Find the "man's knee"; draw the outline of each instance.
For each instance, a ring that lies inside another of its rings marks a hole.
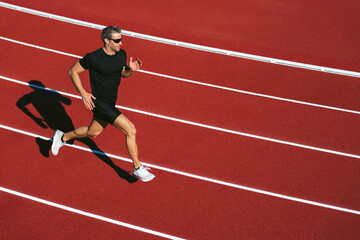
[[[131,137],[135,137],[137,131],[134,124],[133,125],[131,122],[130,127],[126,134],[127,134],[127,136]]]
[[[94,131],[89,129],[87,132],[87,136],[92,138],[96,138],[100,135],[102,131]]]
[[[100,120],[99,120],[94,117],[92,122],[90,126],[88,127],[87,134],[88,137],[95,138],[99,136],[105,128],[107,126],[107,122]]]
[[[135,125],[128,119],[123,115],[121,114],[115,121],[113,125],[124,133],[126,136],[131,138],[136,136],[137,131]]]

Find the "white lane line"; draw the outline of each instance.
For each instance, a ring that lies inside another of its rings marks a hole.
[[[34,48],[38,49],[55,53],[62,55],[68,56],[76,58],[82,58],[82,56],[72,54],[56,50],[32,44],[23,42],[1,36],[0,35],[0,39],[3,40],[18,44]]]
[[[96,219],[117,225],[146,233],[165,238],[170,239],[178,240],[183,239],[178,237],[177,237],[163,233],[152,230],[134,225],[123,222],[109,218],[94,214],[70,207],[49,201],[36,197],[9,189],[8,188],[0,187],[0,191],[30,200],[50,206],[81,215]]]
[[[357,111],[348,109],[340,108],[319,104],[311,103],[303,101],[296,100],[279,97],[251,92],[227,87],[211,84],[196,81],[177,77],[172,76],[164,74],[157,73],[141,69],[137,71],[140,72],[151,75],[167,78],[175,80],[189,83],[209,87],[234,92],[255,96],[260,97],[282,101],[298,104],[327,109],[332,110],[360,115],[360,111]],[[68,53],[56,50],[35,45],[0,36],[0,39],[14,43],[34,48],[55,53],[76,58],[82,58],[81,56]]]
[[[326,204],[321,203],[304,199],[298,198],[276,193],[253,188],[240,185],[223,181],[201,176],[168,168],[163,167],[143,162],[144,165],[156,169],[187,177],[196,179],[221,185],[234,188],[252,192],[260,194],[274,197],[278,198],[297,202],[306,204],[325,208],[344,212],[360,215],[360,211]],[[132,162],[131,159],[126,158],[122,157],[112,154],[91,150],[91,149],[75,145],[66,144],[66,146],[89,152],[95,152],[98,154],[102,154],[107,156],[113,158],[128,162]],[[46,137],[36,134],[14,128],[0,124],[0,128],[2,128],[14,132],[33,137],[37,137],[46,140],[50,140],[50,138]]]
[[[239,93],[260,97],[277,100],[287,102],[299,104],[304,105],[321,108],[338,111],[343,112],[351,113],[360,115],[360,111],[358,111],[347,109],[334,107],[320,104],[318,104],[290,99],[263,94],[256,93],[248,91],[235,89],[233,88],[225,87],[217,85],[200,82],[195,81],[177,77],[152,72],[143,70],[137,70],[140,72],[146,73],[150,75],[153,75],[185,82],[204,86],[220,89]]]
[[[284,65],[290,67],[300,68],[317,71],[325,72],[335,74],[343,75],[360,78],[360,73],[358,72],[351,71],[339,69],[320,66],[279,59],[267,57],[227,50],[211,47],[179,41],[158,37],[134,32],[125,30],[123,30],[122,34],[129,36],[146,40],[158,42],[166,44],[178,46],[208,52],[241,58],[252,60],[265,62],[275,64]],[[0,7],[2,7],[14,10],[44,17],[73,24],[101,30],[106,26],[101,25],[79,20],[48,13],[27,8],[11,4],[0,2]]]
[[[277,139],[251,134],[223,128],[213,126],[194,122],[176,118],[149,112],[117,105],[116,106],[117,108],[149,116],[176,122],[204,128],[213,130],[232,134],[247,137],[280,144],[311,150],[337,155],[359,159],[360,159],[359,155],[342,152],[328,149],[311,146]],[[80,96],[64,92],[38,86],[10,78],[6,77],[0,75],[0,79],[4,79],[4,80],[16,83],[27,86],[29,86],[45,90],[57,92],[63,95],[79,99],[81,99]]]

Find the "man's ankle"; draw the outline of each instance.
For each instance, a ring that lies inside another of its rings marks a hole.
[[[137,170],[143,165],[139,165],[137,168],[134,164],[133,167],[136,171]]]

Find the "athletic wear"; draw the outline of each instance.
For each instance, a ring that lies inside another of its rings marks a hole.
[[[93,98],[94,105],[95,103],[95,107],[92,111],[94,115],[96,118],[107,122],[111,124],[112,125],[116,119],[121,113],[114,105],[102,100],[96,99],[94,100]]]
[[[141,180],[145,182],[150,181],[156,176],[148,172],[144,166],[140,166],[138,169],[134,168],[133,169],[133,174]]]
[[[80,65],[85,69],[89,69],[91,90],[92,88],[92,94],[96,99],[93,100],[95,108],[92,110],[95,118],[105,121],[111,124],[113,124],[115,120],[121,113],[115,106],[117,98],[118,90],[121,80],[121,74],[126,64],[126,55],[125,51],[121,49],[120,51],[111,56],[105,53],[104,49],[101,48],[87,54],[83,58],[79,60]],[[142,165],[139,169],[133,169],[133,174],[140,179],[145,182],[152,180],[155,176],[147,171]]]
[[[51,148],[53,155],[57,155],[60,148],[66,144],[62,141],[62,138],[64,134],[62,131],[58,130],[57,129],[54,133],[53,138],[53,142]]]
[[[117,98],[118,88],[120,84],[121,78],[121,74],[123,69],[126,64],[126,55],[125,51],[121,49],[120,51],[115,53],[115,55],[110,55],[106,54],[102,47],[90,53],[86,54],[84,58],[80,59],[81,66],[85,69],[89,69],[91,89],[92,89],[92,93],[97,99],[108,102],[115,105]]]
[[[93,96],[97,99],[93,100],[95,108],[92,110],[96,118],[107,122],[113,124],[115,120],[121,113],[115,106],[117,98],[118,90],[121,80],[121,74],[126,64],[126,53],[122,49],[114,55],[110,55],[106,54],[102,47],[92,52],[85,55],[79,62],[84,69],[89,69],[90,79],[90,83]]]

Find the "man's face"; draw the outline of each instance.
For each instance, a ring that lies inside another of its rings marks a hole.
[[[118,41],[122,38],[122,37],[120,33],[112,33],[111,36],[112,36],[111,39],[107,39],[109,40],[109,46],[111,50],[115,52],[119,52],[121,48],[122,43],[121,41],[117,43],[115,42]]]

